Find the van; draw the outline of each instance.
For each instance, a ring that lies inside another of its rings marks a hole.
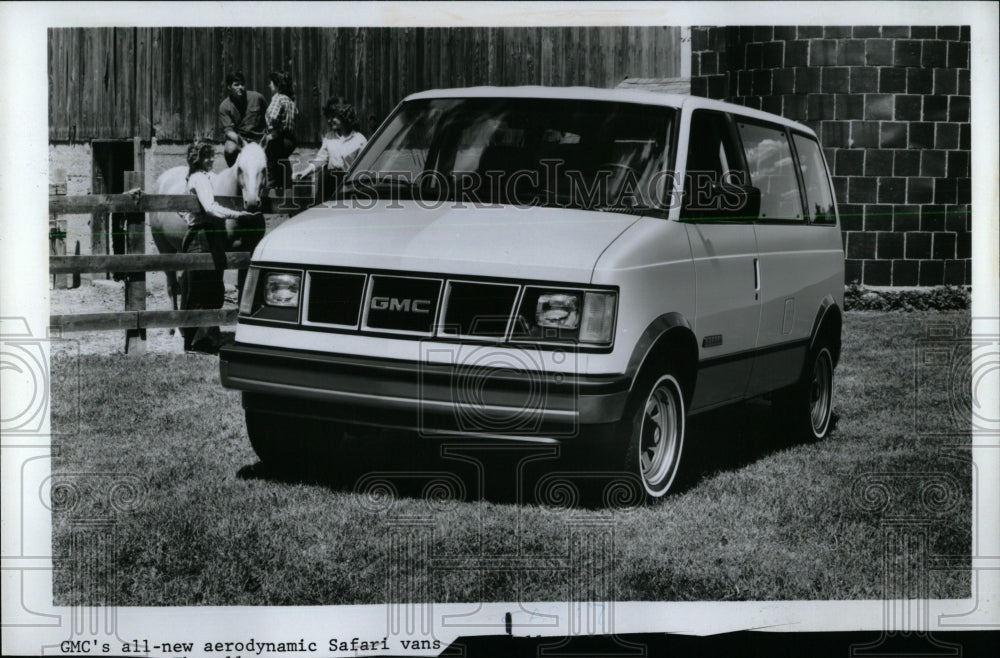
[[[255,250],[240,306],[235,341],[219,353],[222,385],[242,391],[249,440],[264,464],[291,465],[317,443],[333,448],[355,426],[402,428],[425,436],[544,442],[582,451],[597,469],[614,469],[641,483],[645,496],[658,499],[670,491],[683,468],[688,417],[757,396],[768,396],[784,424],[806,439],[822,439],[830,432],[834,372],[840,355],[845,261],[836,203],[822,149],[812,129],[779,116],[703,98],[628,90],[528,87],[422,91],[403,100],[373,136],[336,193],[270,232]]]

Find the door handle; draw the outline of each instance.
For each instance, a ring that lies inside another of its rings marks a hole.
[[[760,288],[760,277],[759,258],[754,257],[753,261],[754,271],[754,281],[755,299],[758,299]]]

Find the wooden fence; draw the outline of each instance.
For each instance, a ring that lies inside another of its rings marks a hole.
[[[166,270],[183,271],[215,269],[211,254],[145,254],[145,212],[200,211],[199,201],[193,195],[148,195],[140,193],[134,194],[107,194],[72,196],[50,194],[49,215],[112,212],[126,213],[127,255],[61,255],[56,248],[50,249],[49,274],[58,275],[106,272],[128,273],[125,290],[125,309],[121,312],[107,312],[50,316],[50,327],[62,331],[126,330],[126,353],[141,353],[144,349],[145,329],[150,328],[192,327],[231,324],[236,321],[237,309],[162,311],[146,310],[145,272]],[[225,269],[240,269],[248,267],[251,254],[246,252],[233,252],[226,255]],[[242,197],[216,197],[217,202],[232,209],[242,209]],[[141,188],[141,172],[126,172],[126,189]],[[65,233],[49,233],[54,241],[62,238]],[[270,212],[270,199],[265,199],[264,213]]]

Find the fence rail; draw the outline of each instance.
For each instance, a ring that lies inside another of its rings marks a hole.
[[[205,253],[166,255],[161,254],[139,255],[57,256],[50,257],[49,272],[53,274],[110,272],[145,272],[171,270],[179,271],[208,270],[216,268],[211,254]],[[242,269],[249,266],[251,253],[247,252],[231,252],[226,254],[225,269]]]
[[[129,273],[125,291],[125,311],[119,312],[50,315],[50,326],[63,332],[119,330],[126,330],[125,352],[142,353],[146,328],[196,327],[231,324],[236,321],[237,309],[209,309],[173,311],[145,311],[145,271],[184,271],[217,269],[211,254],[145,254],[145,224],[143,213],[200,211],[199,201],[193,195],[151,195],[134,193],[66,196],[59,194],[50,195],[49,207],[50,223],[59,214],[128,213],[128,218],[129,246],[136,253],[112,255],[50,255],[49,272],[56,275],[107,272]],[[251,254],[247,252],[226,253],[223,269],[241,269],[249,266]],[[216,197],[217,202],[232,209],[243,209],[242,197]],[[126,172],[126,179],[135,182],[141,180],[140,172]],[[264,198],[262,212],[271,212],[271,199]],[[55,232],[52,239],[61,239],[64,233]]]
[[[236,322],[238,309],[227,309],[190,310],[184,311],[134,311],[55,315],[50,316],[50,326],[64,332],[108,330],[138,330],[150,328],[168,328],[210,326],[232,324]]]
[[[200,210],[199,202],[194,195],[164,195],[144,194],[98,194],[74,196],[49,195],[49,214],[88,214],[98,212],[142,213],[149,212],[196,212]],[[286,212],[304,209],[314,201],[312,196],[305,195],[293,196],[290,189],[288,196],[283,198],[261,197],[261,212],[267,214],[279,211]],[[221,205],[233,210],[244,210],[243,199],[238,196],[216,196],[215,200]],[[281,207],[275,209],[274,204],[279,202]]]

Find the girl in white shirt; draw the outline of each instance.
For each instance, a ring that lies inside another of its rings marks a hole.
[[[214,147],[210,144],[196,142],[188,147],[187,156],[189,172],[186,184],[187,191],[197,196],[202,210],[184,214],[189,228],[182,242],[182,253],[211,253],[216,266],[214,270],[194,270],[184,272],[181,278],[181,309],[217,309],[222,307],[224,300],[223,274],[225,266],[226,237],[234,234],[239,218],[249,216],[254,213],[235,211],[224,207],[216,202],[212,185],[211,172],[215,157]],[[219,327],[182,327],[185,351],[217,352],[221,341]]]
[[[315,160],[302,170],[293,174],[293,180],[300,180],[321,168],[325,170],[325,174],[320,178],[320,187],[317,197],[324,200],[337,189],[345,174],[367,143],[366,137],[358,131],[356,112],[352,106],[342,103],[336,98],[332,98],[325,105],[323,111],[329,126],[328,132],[324,135],[321,148],[317,154]]]

